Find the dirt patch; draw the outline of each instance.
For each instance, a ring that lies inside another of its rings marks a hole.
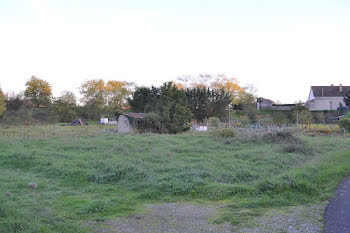
[[[106,221],[98,225],[92,223],[89,225],[95,225],[94,228],[97,232],[104,232],[133,233],[168,233],[187,232],[215,232],[219,233],[232,232],[232,227],[230,223],[216,224],[213,223],[219,211],[219,207],[211,206],[206,206],[181,203],[167,203],[163,204],[151,204],[147,205],[147,213],[137,214],[128,217],[111,220]]]
[[[250,223],[245,223],[242,225],[233,227],[233,232],[256,233],[284,232],[289,233],[301,233],[305,232],[312,233],[318,233],[322,231],[324,225],[323,218],[323,214],[325,209],[326,203],[322,204],[316,205],[304,205],[300,206],[286,207],[281,209],[271,210],[262,216],[254,218]]]

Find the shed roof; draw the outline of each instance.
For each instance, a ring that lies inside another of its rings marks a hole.
[[[124,112],[123,115],[134,118],[138,119],[143,118],[147,115],[144,113],[138,113],[128,112]]]

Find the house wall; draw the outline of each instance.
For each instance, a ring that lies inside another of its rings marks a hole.
[[[314,111],[319,110],[317,111],[328,110],[337,110],[337,107],[338,109],[340,103],[344,106],[346,106],[344,100],[343,102],[343,97],[315,97],[312,102],[308,102],[306,105],[306,106],[310,111]]]
[[[272,103],[267,102],[263,102],[261,103],[257,103],[257,108],[258,110],[263,109],[272,109]]]

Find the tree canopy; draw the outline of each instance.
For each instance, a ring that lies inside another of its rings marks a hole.
[[[61,122],[69,122],[73,120],[76,116],[76,112],[75,110],[77,106],[75,94],[69,91],[65,91],[61,93],[61,94],[58,98],[54,100],[53,106],[55,114],[58,116],[58,120]]]
[[[226,113],[226,110],[229,106],[232,100],[231,95],[223,89],[219,90],[214,90],[208,88],[204,89],[198,88],[187,89],[186,94],[188,101],[188,105],[197,121],[202,122],[205,118],[209,120],[209,117],[224,117]]]
[[[1,88],[0,89],[0,117],[2,114],[6,109],[6,105],[5,96]]]
[[[219,92],[223,90],[231,96],[231,105],[236,109],[246,109],[250,107],[254,103],[256,98],[255,94],[256,90],[252,85],[249,85],[244,87],[240,85],[238,80],[234,77],[223,74],[199,74],[194,76],[190,75],[185,75],[177,78],[177,80],[175,83],[177,87],[185,90],[197,88],[202,89],[207,89],[219,91]]]
[[[127,105],[127,100],[130,96],[132,92],[133,87],[133,83],[123,81],[119,81],[111,80],[106,83],[101,79],[97,79],[84,82],[80,87],[80,91],[83,96],[81,100],[84,104],[89,117],[95,119],[99,118],[102,114],[113,115]]]
[[[159,116],[161,120],[161,128],[163,133],[176,133],[185,131],[190,128],[190,122],[192,117],[192,113],[188,106],[186,94],[184,90],[179,90],[174,83],[170,82],[168,82],[157,88],[155,87],[148,88],[144,87],[139,88],[133,93],[132,98],[129,99],[129,103],[132,111],[142,112],[149,113],[153,113]]]
[[[35,106],[38,107],[41,105],[45,106],[51,103],[52,93],[51,87],[49,83],[46,81],[38,78],[34,76],[32,76],[26,83],[26,85],[25,96],[32,101]]]

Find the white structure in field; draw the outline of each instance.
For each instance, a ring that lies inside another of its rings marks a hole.
[[[197,131],[207,131],[208,130],[207,126],[199,126],[201,127],[197,127],[196,130]]]
[[[100,124],[108,124],[108,118],[101,118],[100,120]]]

